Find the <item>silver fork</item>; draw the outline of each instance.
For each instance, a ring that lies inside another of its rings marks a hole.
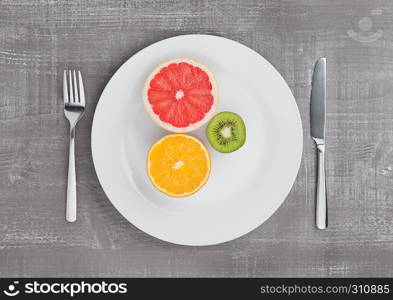
[[[80,120],[84,113],[85,105],[85,98],[82,77],[80,71],[70,70],[69,71],[65,70],[63,78],[63,87],[64,109],[65,116],[68,120],[70,124],[70,133],[69,156],[68,177],[66,211],[66,220],[73,223],[76,219],[77,204],[76,185],[75,156],[75,131],[77,123]]]

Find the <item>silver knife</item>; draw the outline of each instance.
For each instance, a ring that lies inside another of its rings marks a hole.
[[[318,168],[316,210],[316,225],[318,229],[325,229],[328,225],[328,218],[325,171],[325,130],[326,108],[326,58],[319,58],[315,65],[312,81],[311,102],[311,113],[310,117],[311,125],[311,135],[317,146],[318,154]]]

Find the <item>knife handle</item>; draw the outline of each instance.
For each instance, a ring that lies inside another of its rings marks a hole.
[[[325,143],[321,144],[317,144],[318,154],[318,174],[316,207],[316,225],[318,229],[325,229],[328,227],[327,202],[326,184],[325,169]]]

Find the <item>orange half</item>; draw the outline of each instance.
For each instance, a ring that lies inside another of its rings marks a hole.
[[[147,169],[148,175],[153,184],[157,189],[166,194],[173,197],[183,197],[191,195],[198,191],[206,182],[210,174],[211,164],[209,152],[200,140],[190,135],[184,134],[171,134],[163,137],[154,144],[149,151],[147,159]]]

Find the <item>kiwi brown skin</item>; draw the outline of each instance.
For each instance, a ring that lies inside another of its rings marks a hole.
[[[245,143],[246,139],[246,128],[243,120],[238,114],[231,112],[225,111],[217,114],[211,119],[207,127],[206,132],[207,137],[211,146],[217,151],[223,153],[230,153],[235,151],[242,147]]]

